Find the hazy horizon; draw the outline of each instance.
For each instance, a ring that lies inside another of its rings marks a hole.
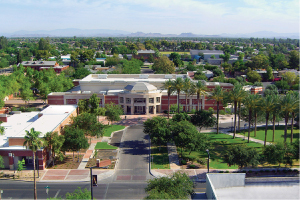
[[[22,30],[31,31],[64,29],[68,28],[89,29],[99,29],[120,30],[132,33],[138,32],[151,33],[173,34],[188,33],[212,35],[216,35],[224,33],[229,34],[245,34],[263,31],[269,31],[279,33],[299,33],[299,0],[293,0],[288,1],[278,0],[216,0],[212,1],[206,0],[153,0],[149,1],[137,0],[116,0],[112,1],[104,0],[26,0],[0,0],[1,10],[0,16],[1,18],[0,25],[2,33],[10,33]]]

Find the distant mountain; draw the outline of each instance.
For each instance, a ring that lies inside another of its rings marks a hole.
[[[258,31],[260,32],[256,32],[244,34],[229,34],[223,33],[218,36],[221,37],[235,37],[248,38],[252,37],[257,38],[284,38],[299,39],[299,33],[278,33],[270,31]]]
[[[244,33],[229,34],[223,33],[219,35],[209,35],[189,33],[173,34],[150,33],[146,33],[140,32],[132,33],[120,30],[98,29],[84,29],[68,28],[66,29],[44,30],[32,31],[22,30],[11,33],[0,33],[0,36],[13,37],[48,37],[46,36],[53,37],[71,37],[75,36],[80,37],[233,37],[248,38],[252,37],[257,38],[284,38],[299,39],[299,33],[278,33],[270,31],[264,31],[249,33]]]

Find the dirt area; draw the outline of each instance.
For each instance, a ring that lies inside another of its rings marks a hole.
[[[82,161],[83,155],[79,155],[79,163],[78,160],[78,156],[76,152],[74,155],[74,162],[73,159],[73,155],[66,155],[65,159],[62,161],[56,161],[54,166],[53,168],[52,163],[46,168],[49,169],[77,169],[81,161]]]

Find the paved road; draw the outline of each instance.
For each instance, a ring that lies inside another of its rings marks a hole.
[[[144,189],[147,185],[146,180],[152,178],[149,172],[149,140],[149,136],[143,133],[143,127],[140,125],[129,127],[123,135],[122,141],[120,146],[119,161],[114,175],[108,178],[98,182],[98,187],[93,187],[94,198],[101,199],[143,199],[146,195]]]
[[[45,199],[48,197],[65,197],[66,192],[72,192],[79,187],[83,189],[85,188],[90,189],[90,184],[86,182],[80,182],[58,183],[49,183],[37,182],[37,195],[38,199]],[[18,181],[8,180],[1,180],[0,183],[0,189],[3,190],[2,197],[2,199],[33,199],[34,196],[33,191],[33,182]],[[51,187],[50,188],[47,196],[45,187],[47,186]]]

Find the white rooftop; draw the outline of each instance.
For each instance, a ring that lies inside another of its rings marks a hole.
[[[40,137],[43,137],[47,132],[51,132],[55,130],[57,126],[58,126],[78,107],[75,105],[52,105],[40,112],[26,112],[18,114],[13,115],[8,117],[7,121],[1,124],[5,129],[4,135],[0,137],[0,147],[8,147],[8,138],[24,138],[26,129],[28,132],[32,127],[37,131],[41,131]],[[39,115],[43,115],[40,118]]]

